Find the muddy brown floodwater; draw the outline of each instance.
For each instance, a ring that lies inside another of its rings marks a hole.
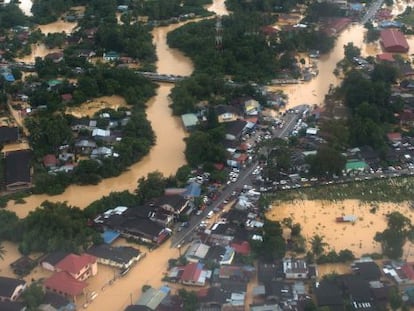
[[[29,211],[33,210],[45,200],[56,202],[61,201],[66,201],[71,205],[77,206],[83,208],[92,202],[114,191],[119,191],[128,190],[132,191],[136,188],[138,179],[153,171],[158,170],[166,176],[174,174],[179,167],[185,164],[184,150],[185,146],[184,139],[186,134],[179,118],[172,116],[172,112],[169,106],[171,103],[168,96],[173,86],[172,84],[160,84],[155,96],[148,102],[147,115],[157,136],[156,145],[151,149],[150,153],[139,162],[131,166],[128,171],[115,178],[106,179],[96,186],[70,186],[63,194],[55,196],[39,195],[34,195],[25,199],[26,203],[22,204],[9,203],[8,208],[13,211],[20,217],[25,217]],[[180,23],[166,27],[160,27],[153,30],[154,42],[158,59],[157,64],[157,70],[162,73],[178,75],[190,75],[193,69],[192,61],[177,50],[169,48],[166,43],[166,36],[168,32],[181,26]]]
[[[374,205],[370,203],[364,203],[357,200],[332,201],[310,200],[295,200],[294,202],[274,203],[266,215],[270,220],[280,221],[286,218],[291,218],[294,223],[300,223],[302,228],[302,233],[308,242],[316,234],[324,237],[324,241],[328,244],[327,250],[332,250],[339,251],[345,249],[351,250],[357,257],[365,254],[374,253],[381,253],[381,245],[373,240],[377,231],[383,231],[386,227],[386,215],[392,212],[397,211],[414,221],[414,216],[409,207],[409,203],[375,203]],[[337,223],[336,218],[346,215],[354,215],[358,217],[356,223]],[[404,258],[410,260],[414,260],[414,252],[410,250],[410,243],[407,243],[404,253]],[[375,204],[376,209],[375,213],[370,211]]]

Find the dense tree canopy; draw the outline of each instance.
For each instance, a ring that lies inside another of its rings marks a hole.
[[[282,226],[279,222],[275,222],[266,220],[263,227],[263,241],[252,241],[252,246],[257,256],[261,259],[266,262],[272,263],[276,260],[283,258],[285,254],[286,250],[286,244],[282,234],[283,234]]]
[[[148,173],[146,178],[142,176],[138,181],[138,186],[136,190],[137,199],[139,203],[143,204],[151,199],[162,196],[164,193],[166,185],[166,181],[161,173],[157,171]]]
[[[57,151],[59,146],[70,143],[73,141],[71,129],[64,115],[60,114],[48,115],[50,114],[42,113],[37,116],[32,118],[28,118],[25,120],[25,124],[30,133],[29,140],[31,146],[36,156],[40,157],[50,153],[55,154]]]
[[[412,239],[413,235],[413,228],[410,219],[398,212],[392,212],[387,215],[387,227],[384,231],[376,233],[374,240],[381,243],[382,248],[384,255],[392,259],[398,259],[402,257],[403,253],[403,247],[407,239],[408,238]]]
[[[17,26],[23,26],[28,25],[30,19],[26,16],[24,14],[16,4],[12,3],[11,3],[7,5],[1,5],[0,8],[0,29],[8,29]]]
[[[215,38],[215,20],[206,20],[199,22],[185,25],[168,34],[168,44],[172,47],[181,49],[185,53],[194,61],[196,71],[207,73],[211,75],[231,75],[235,81],[265,81],[273,78],[278,68],[278,63],[273,48],[269,46],[264,35],[260,31],[260,27],[266,25],[266,20],[260,15],[254,12],[248,14],[233,14],[229,17],[223,17],[223,45],[222,49],[216,49]]]
[[[99,242],[101,239],[98,232],[87,226],[87,219],[83,213],[79,208],[69,206],[65,203],[51,203],[46,201],[34,211],[30,212],[28,216],[22,220],[22,227],[23,235],[19,245],[19,249],[23,254],[27,254],[33,251],[50,252],[59,250],[75,252],[80,252],[85,250],[95,242]]]
[[[342,170],[344,169],[346,161],[345,157],[338,151],[328,146],[323,146],[319,148],[316,155],[311,155],[307,157],[307,161],[310,165],[309,173],[313,176],[324,177],[332,177],[333,175],[340,176],[342,175]]]
[[[401,105],[396,104],[394,105],[390,103],[391,88],[391,84],[395,82],[397,77],[396,69],[386,64],[377,64],[369,77],[359,71],[353,70],[348,73],[342,84],[340,92],[343,94],[345,102],[350,111],[349,125],[350,133],[350,144],[356,146],[369,145],[379,150],[385,149],[385,134],[388,124],[395,123],[395,114],[401,110]]]
[[[210,163],[222,163],[225,159],[225,151],[223,145],[219,142],[224,138],[222,134],[220,135],[220,129],[214,129],[207,132],[200,131],[196,131],[191,134],[186,140],[186,147],[185,154],[187,161],[192,167],[196,167],[201,164]],[[218,133],[219,135],[215,135]]]

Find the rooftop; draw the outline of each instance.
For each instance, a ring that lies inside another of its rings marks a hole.
[[[55,291],[61,292],[66,294],[69,296],[74,297],[79,295],[83,293],[84,289],[87,287],[87,283],[77,280],[70,275],[64,271],[55,273],[44,281],[44,286]]]
[[[60,270],[68,272],[72,274],[77,274],[85,267],[96,262],[96,257],[88,254],[77,255],[75,254],[69,254],[64,258],[56,264],[56,268]]]

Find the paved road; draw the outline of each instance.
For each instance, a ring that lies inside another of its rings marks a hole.
[[[202,215],[192,215],[189,222],[189,227],[183,229],[182,231],[174,233],[171,239],[171,247],[177,247],[190,241],[194,232],[198,227],[200,223],[210,211],[222,205],[225,200],[229,198],[234,190],[242,188],[244,184],[251,184],[250,178],[253,171],[257,167],[258,163],[254,162],[246,168],[240,170],[239,178],[236,182],[225,185],[223,190],[215,201],[203,211]],[[303,112],[309,107],[306,105],[300,105],[293,108],[290,113],[286,113],[284,117],[282,118],[285,124],[282,130],[278,128],[274,130],[273,135],[279,138],[284,138],[289,137],[294,127],[303,114]]]
[[[179,232],[174,233],[171,239],[171,247],[177,247],[181,244],[187,243],[192,239],[192,235],[206,215],[215,208],[219,207],[223,202],[225,200],[230,196],[232,192],[238,188],[242,188],[245,183],[250,183],[249,179],[253,171],[257,166],[257,162],[254,162],[244,169],[240,171],[239,177],[236,182],[226,185],[224,189],[213,203],[205,209],[201,215],[197,215],[191,216],[190,223],[189,227]]]
[[[363,25],[372,19],[379,9],[380,9],[384,2],[384,0],[378,0],[371,4],[366,13],[361,20],[361,24]]]

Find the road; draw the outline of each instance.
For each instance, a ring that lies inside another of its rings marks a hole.
[[[206,216],[209,212],[221,206],[225,200],[231,196],[232,192],[243,187],[243,185],[251,183],[250,178],[253,171],[257,167],[258,163],[254,162],[247,167],[240,170],[239,176],[236,182],[225,185],[222,191],[214,202],[204,210],[202,214],[191,216],[188,227],[179,232],[174,233],[171,239],[171,247],[175,248],[190,241],[194,232],[198,227],[200,223]],[[291,133],[298,120],[302,115],[304,111],[309,107],[305,105],[300,105],[293,108],[290,113],[286,113],[283,118],[284,125],[282,129],[277,128],[273,131],[273,137],[284,138],[288,137]]]
[[[244,169],[240,171],[239,177],[236,182],[230,184],[225,186],[223,190],[212,204],[205,209],[201,215],[196,215],[192,216],[189,222],[190,224],[188,228],[184,228],[181,232],[177,232],[172,236],[171,241],[171,247],[175,248],[190,241],[194,232],[198,227],[200,223],[210,211],[221,206],[226,199],[230,196],[232,192],[239,188],[242,188],[245,183],[250,183],[249,179],[253,171],[257,166],[257,162],[254,162]]]
[[[379,9],[380,9],[384,2],[384,0],[378,0],[371,4],[371,5],[361,20],[361,24],[363,25],[372,19]]]

